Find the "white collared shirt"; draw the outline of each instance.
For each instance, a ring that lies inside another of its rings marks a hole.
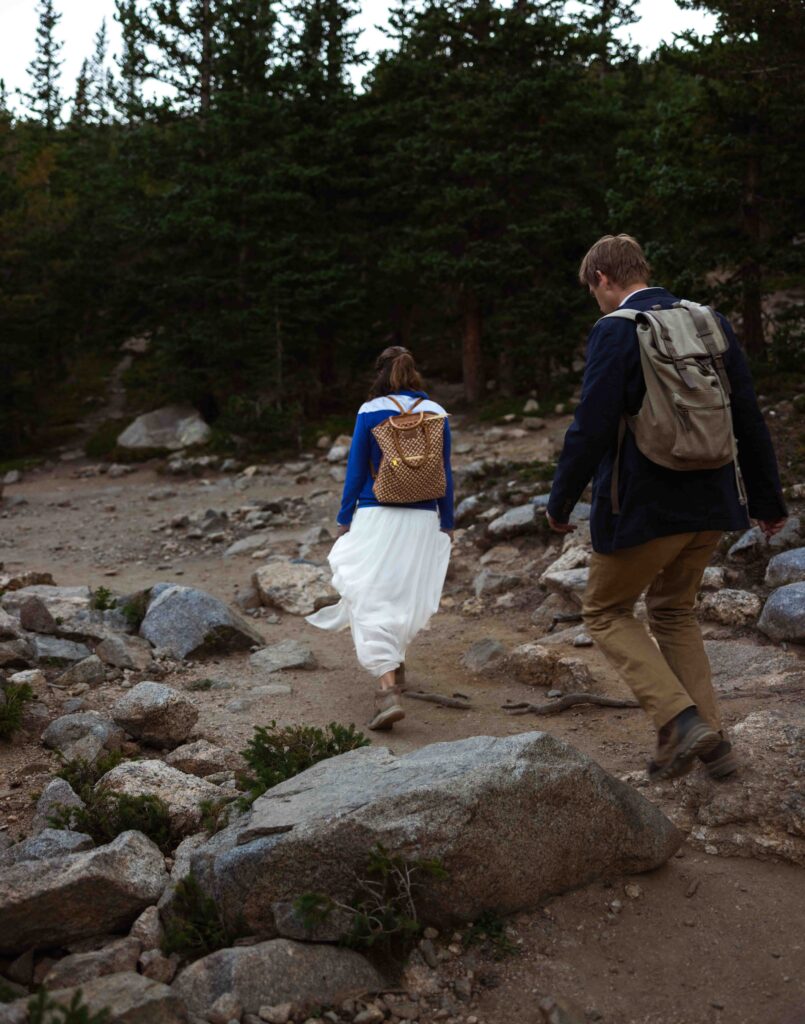
[[[641,292],[648,290],[652,290],[653,286],[647,286],[642,288],[637,289],[625,297],[619,305],[618,309],[619,308],[623,307],[630,299]]]

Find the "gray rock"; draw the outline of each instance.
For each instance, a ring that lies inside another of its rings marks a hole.
[[[0,952],[7,954],[19,953],[31,947],[49,947],[64,944],[80,938],[126,929],[143,909],[157,901],[167,881],[163,855],[154,844],[141,833],[129,831],[121,834],[111,844],[47,860],[21,862],[0,871]]]
[[[800,547],[776,555],[772,557],[767,567],[765,578],[766,585],[772,587],[778,587],[793,583],[805,582],[805,547]]]
[[[364,957],[352,950],[276,939],[251,946],[219,950],[193,963],[179,974],[172,987],[193,1014],[203,1016],[216,1000],[226,993],[234,994],[246,1013],[257,1013],[262,1005],[292,1002],[305,1013],[320,1005],[333,1005],[360,994],[382,990],[385,986],[383,979]]]
[[[125,937],[114,941],[99,950],[72,954],[63,958],[48,971],[41,983],[49,989],[80,985],[96,978],[124,971],[135,971],[141,950],[140,943],[135,939]]]
[[[805,642],[805,582],[787,584],[772,592],[765,604],[757,627],[771,639],[780,642],[784,641]]]
[[[159,949],[151,949],[142,953],[138,962],[141,973],[146,977],[165,984],[170,984],[177,972],[180,961],[178,954],[172,954],[166,957]]]
[[[287,669],[307,669],[317,667],[317,662],[312,650],[306,642],[289,639],[263,648],[251,655],[249,662],[252,667],[264,673],[272,673]]]
[[[114,704],[111,710],[114,721],[133,736],[144,743],[163,748],[173,748],[188,739],[198,718],[199,713],[196,706],[186,695],[175,689],[153,681],[143,681],[135,686]]]
[[[91,652],[87,646],[81,643],[49,636],[33,634],[31,638],[36,658],[41,662],[60,665],[65,665],[82,661],[90,656]]]
[[[784,693],[801,692],[805,695],[805,663],[794,654],[769,645],[761,646],[744,642],[705,640],[705,648],[711,665],[713,683],[718,693],[731,693],[744,689],[751,693],[760,692],[775,692]]]
[[[61,778],[54,778],[47,785],[39,797],[31,825],[31,834],[37,836],[51,830],[50,817],[61,809],[71,807],[82,808],[86,805],[74,791],[67,781]],[[76,833],[64,833],[70,835]]]
[[[722,567],[712,566],[707,566],[704,571],[700,589],[705,590],[719,590],[726,587],[728,582],[726,570]]]
[[[61,716],[49,724],[42,736],[42,742],[48,748],[58,750],[68,760],[79,758],[89,761],[95,761],[103,750],[119,750],[126,737],[122,729],[96,711],[87,711]]]
[[[594,642],[591,637],[585,632],[580,632],[573,637],[572,644],[573,646],[579,648],[592,647]]]
[[[206,443],[211,433],[210,427],[205,423],[196,410],[189,406],[171,405],[139,416],[117,437],[117,444],[121,447],[131,449],[161,449],[176,450],[193,445]]]
[[[474,494],[463,499],[456,508],[454,519],[456,525],[465,525],[472,520],[480,509],[481,505],[481,499]]]
[[[4,593],[0,599],[3,608],[7,611],[19,613],[23,604],[33,597],[41,600],[54,619],[69,620],[79,611],[88,609],[91,601],[91,589],[87,586],[64,587],[43,583],[37,583]]]
[[[196,776],[187,774],[158,760],[143,760],[122,763],[109,771],[99,780],[95,787],[96,792],[110,792],[132,796],[152,795],[163,801],[167,806],[174,834],[185,836],[197,830],[200,826],[202,814],[200,805],[203,800],[219,801],[223,794],[219,787]]]
[[[70,688],[78,685],[97,686],[105,682],[105,667],[103,662],[97,655],[93,654],[81,661],[77,662],[58,677],[58,684]]]
[[[469,672],[480,673],[496,665],[505,657],[506,649],[503,644],[491,637],[474,642],[461,659],[461,663]]]
[[[787,861],[805,867],[805,794],[801,783],[805,773],[805,708],[792,703],[779,708],[755,710],[733,728],[730,737],[741,766],[740,784],[713,783],[704,773],[694,773],[675,784],[689,818],[684,823],[690,830],[689,840],[711,853]]]
[[[550,592],[558,594],[571,600],[580,607],[589,577],[589,568],[578,568],[544,573],[540,581]]]
[[[152,663],[152,650],[148,641],[136,636],[117,635],[106,637],[96,648],[96,655],[106,664],[125,669],[140,671],[148,670]]]
[[[200,739],[192,743],[185,744],[175,749],[164,758],[166,764],[182,772],[203,778],[218,772],[246,767],[242,757],[234,752],[215,745],[204,739]]]
[[[332,587],[329,570],[309,563],[275,560],[256,570],[252,578],[264,606],[277,607],[293,615],[308,615],[321,608],[335,602],[339,597]]]
[[[132,926],[129,935],[140,943],[141,948],[145,951],[158,948],[161,944],[164,937],[164,933],[158,909],[155,905],[147,908],[141,913]]]
[[[354,896],[355,880],[365,868],[368,852],[376,842],[403,856],[439,858],[450,875],[448,882],[423,878],[418,902],[423,917],[436,922],[471,921],[490,908],[503,915],[535,907],[547,896],[627,871],[644,871],[663,863],[679,845],[680,835],[656,807],[567,744],[544,733],[530,733],[502,738],[478,737],[428,746],[399,758],[380,747],[363,748],[325,761],[270,790],[243,816],[191,855],[191,868],[205,891],[214,895],[225,918],[262,937],[277,934],[271,906],[279,901],[290,901],[311,890],[348,900]]]
[[[564,691],[570,689],[586,692],[596,692],[601,689],[585,662],[577,658],[563,656],[560,651],[537,643],[526,643],[513,649],[506,659],[505,668],[517,680],[533,686],[548,687],[555,687]]]
[[[241,539],[230,545],[224,552],[224,557],[227,558],[245,554],[250,554],[267,546],[271,541],[271,535],[266,533],[256,533]]]
[[[476,598],[507,592],[521,583],[522,577],[516,574],[498,573],[486,568],[476,575],[473,585]]]
[[[79,990],[91,1014],[95,1014],[106,1008],[109,1013],[108,1024],[190,1024],[187,1012],[180,999],[168,986],[133,972],[122,972],[99,977],[75,987],[55,990],[49,993],[50,998],[66,1008]],[[20,1016],[0,1017],[0,1024],[28,1024],[27,1009],[28,997],[8,1005],[10,1009]]]
[[[155,646],[165,649],[178,659],[189,655],[224,649],[243,649],[264,642],[262,636],[244,619],[222,602],[206,592],[189,587],[171,585],[160,589],[154,588],[148,608],[140,627],[140,634]]]
[[[487,528],[488,535],[497,540],[505,539],[527,534],[537,533],[538,528],[534,505],[530,503],[510,509],[502,515],[490,522]]]
[[[210,1024],[231,1024],[232,1020],[240,1021],[243,1015],[243,1008],[236,996],[231,993],[223,993],[213,1004],[207,1013],[206,1017]]]
[[[18,639],[8,640],[0,642],[0,668],[17,669],[27,668],[36,662],[36,652],[33,644],[25,636]]]
[[[55,634],[58,629],[57,623],[41,598],[34,596],[29,596],[19,607],[20,626],[27,631],[43,634]]]
[[[747,562],[766,554],[773,554],[801,546],[803,541],[800,519],[796,516],[792,516],[787,521],[782,530],[770,539],[766,539],[759,527],[754,527],[746,531],[729,550],[727,556],[731,560],[737,562]]]
[[[272,908],[276,930],[279,937],[309,942],[336,942],[351,931],[352,918],[346,911],[336,908],[323,920],[312,923],[304,921],[291,901],[277,901]]]
[[[712,593],[706,593],[702,596],[699,606],[699,611],[703,618],[726,625],[739,626],[754,624],[761,610],[762,603],[759,597],[753,593],[746,591],[726,588]]]
[[[15,640],[21,638],[21,627],[17,620],[8,613],[4,609],[0,608],[0,640]]]
[[[51,828],[45,828],[38,833],[0,852],[0,869],[24,861],[43,860],[89,849],[94,846],[94,842],[90,836],[83,833]],[[78,800],[72,789],[68,786],[71,795]]]

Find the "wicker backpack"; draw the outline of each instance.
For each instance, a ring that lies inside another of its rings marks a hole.
[[[407,412],[394,397],[388,396],[401,413],[392,415],[374,427],[372,432],[381,450],[381,461],[376,474],[370,459],[370,468],[374,480],[373,493],[381,504],[405,504],[442,498],[446,492],[446,476],[444,466],[444,430],[446,417],[440,414],[414,411],[423,399],[417,399]]]

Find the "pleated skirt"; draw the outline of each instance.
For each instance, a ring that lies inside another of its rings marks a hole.
[[[339,602],[307,617],[307,621],[318,628],[335,631],[351,628],[358,661],[373,676],[378,677],[397,668],[405,659],[407,648],[419,631],[427,627],[431,617],[438,610],[451,551],[451,538],[440,530],[438,514],[431,511],[384,506],[358,508],[349,531],[335,542],[328,559],[333,573],[332,584],[341,597]]]

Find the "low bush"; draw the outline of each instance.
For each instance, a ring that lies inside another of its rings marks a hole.
[[[112,751],[101,754],[95,761],[78,758],[62,762],[55,775],[67,781],[76,794],[86,803],[92,798],[94,786],[107,772],[123,762],[124,756],[118,751]]]
[[[203,892],[196,878],[192,872],[178,882],[168,918],[165,924],[162,951],[167,957],[174,953],[186,960],[194,960],[232,944],[238,933],[226,927],[215,901]]]
[[[295,725],[278,728],[275,720],[267,726],[256,727],[254,736],[242,754],[253,774],[239,773],[238,782],[241,788],[249,792],[241,803],[247,805],[267,790],[287,779],[291,778],[321,761],[354,749],[369,745],[369,740],[351,724],[347,726],[331,723],[323,729],[311,726]]]
[[[110,590],[103,586],[99,586],[96,590],[92,591],[89,604],[91,609],[101,611],[111,610],[116,607],[116,599]]]
[[[48,818],[52,827],[77,831],[89,834],[98,846],[107,844],[124,832],[134,830],[143,833],[155,843],[163,853],[168,854],[176,847],[180,838],[173,833],[167,805],[159,798],[151,794],[135,795],[90,791],[84,807],[60,807]]]
[[[307,893],[295,900],[295,909],[304,923],[309,927],[326,919],[336,909],[346,913],[352,919],[351,929],[343,944],[363,949],[379,946],[386,952],[404,952],[423,927],[417,912],[415,890],[423,885],[423,878],[446,879],[448,874],[442,863],[435,859],[419,859],[409,860],[399,854],[392,854],[380,844],[376,844],[370,852],[365,870],[356,880],[356,895],[350,903],[343,903],[321,893]]]
[[[75,994],[67,1006],[63,1006],[53,1001],[45,990],[41,990],[28,1003],[29,1024],[107,1024],[111,1020],[110,1011],[105,1008],[93,1013],[84,1002],[80,988]]]
[[[511,941],[506,931],[506,920],[492,911],[485,911],[469,928],[466,934],[465,941],[467,945],[480,945],[490,953],[495,960],[501,960],[509,956],[518,955],[522,952],[521,948]]]
[[[19,684],[8,682],[0,690],[0,739],[8,740],[21,726],[25,705],[34,698],[33,690],[27,683]]]

